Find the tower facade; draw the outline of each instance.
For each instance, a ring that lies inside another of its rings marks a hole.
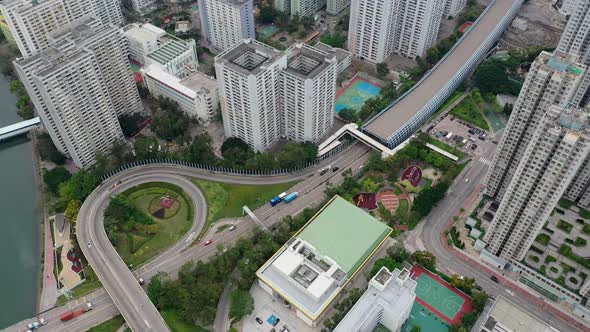
[[[554,104],[541,119],[528,144],[516,169],[513,177],[485,236],[488,250],[499,257],[506,259],[522,260],[539,232],[555,206],[580,168],[590,152],[590,140],[587,114],[572,107],[564,109]]]
[[[556,105],[564,107],[570,103],[584,74],[585,66],[576,62],[579,57],[557,51],[554,53],[542,52],[533,63],[518,97],[514,105],[512,113],[505,130],[485,181],[486,187],[484,193],[499,201],[503,198],[512,179],[513,175],[528,144],[540,121],[551,105]]]
[[[253,12],[253,4],[252,0],[199,0],[200,16],[202,28],[202,32],[205,37],[212,46],[220,50],[227,50],[233,47],[239,43],[244,39],[255,39],[255,28]]]

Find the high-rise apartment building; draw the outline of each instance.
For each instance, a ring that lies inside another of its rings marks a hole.
[[[122,30],[112,25],[103,25],[94,18],[89,18],[66,28],[49,38],[49,47],[33,56],[15,61],[15,67],[20,78],[27,90],[44,125],[57,148],[72,159],[78,167],[86,167],[93,164],[97,152],[108,152],[114,140],[123,137],[117,116],[122,114],[141,111],[142,106],[127,57],[126,40]]]
[[[466,6],[467,0],[444,0],[444,10],[443,15],[445,18],[450,16],[454,17],[459,14],[461,10]]]
[[[307,17],[311,17],[315,15],[319,10],[326,6],[326,0],[290,0],[291,10],[290,8],[290,13],[292,16]]]
[[[287,49],[287,67],[282,70],[281,85],[281,91],[283,126],[284,135],[289,139],[301,142],[309,141],[316,142],[334,125],[334,103],[336,91],[337,65],[337,60],[335,56],[322,52],[315,48],[304,44],[297,44]]]
[[[133,10],[141,14],[145,14],[150,12],[156,9],[157,5],[157,0],[131,0]]]
[[[561,38],[557,50],[576,55],[580,57],[579,61],[587,66],[590,65],[590,2],[583,0],[575,0],[571,6],[573,10]],[[590,99],[590,74],[586,73],[574,98],[573,103],[583,106],[587,105]]]
[[[0,4],[0,9],[22,55],[27,57],[35,54],[49,46],[48,36],[70,24],[91,15],[104,24],[122,25],[123,19],[119,2],[115,0],[40,0],[36,1],[26,0],[2,0]]]
[[[351,6],[351,0],[327,0],[327,8],[326,10],[329,15],[336,15],[338,14],[347,8]]]
[[[281,131],[280,94],[280,82],[282,69],[287,67],[287,55],[269,46],[253,40],[246,39],[241,43],[219,55],[215,59],[215,70],[220,89],[220,98],[224,128],[226,137],[236,137],[240,138],[255,150],[260,151],[269,148],[280,136]]]
[[[435,43],[438,33],[444,7],[444,0],[419,0],[415,1],[393,0],[352,0],[351,9],[348,46],[354,56],[372,63],[381,63],[394,52],[411,58],[423,55],[425,51]]]
[[[291,0],[274,0],[274,5],[275,9],[279,11],[288,15],[290,14],[291,8]]]
[[[590,152],[590,131],[588,125],[588,115],[574,107],[562,108],[554,104],[542,117],[528,144],[516,169],[514,175],[486,234],[487,250],[499,257],[506,259],[522,260],[560,198]]]
[[[200,16],[202,28],[202,33],[210,44],[215,48],[222,50],[230,49],[239,43],[244,39],[255,39],[255,28],[253,12],[253,4],[252,0],[199,0]]]
[[[570,103],[582,78],[586,67],[581,64],[577,63],[577,56],[556,51],[555,53],[542,52],[532,64],[513,109],[512,114],[505,129],[486,180],[485,194],[499,201],[503,198],[519,162],[541,119],[551,105],[556,105],[564,107]]]

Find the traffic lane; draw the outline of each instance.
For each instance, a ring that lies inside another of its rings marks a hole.
[[[315,170],[299,177],[305,180],[299,183],[304,186],[311,180],[309,175],[315,175],[323,167],[330,165],[340,167],[339,174],[350,166],[354,169],[360,169],[360,165],[365,161],[355,163],[354,168],[349,164],[351,159],[356,159],[359,155],[365,154],[371,150],[360,144],[354,144],[339,154],[325,162]],[[59,315],[66,309],[63,307],[58,307],[47,312],[47,317],[51,317],[48,324],[44,329],[48,331],[62,331],[63,323],[59,323]],[[108,294],[104,293],[104,289],[98,289],[87,296],[95,301],[104,301],[104,304],[100,304],[101,307],[117,310]],[[122,178],[120,174],[126,174],[131,178],[137,173],[141,173],[141,169],[133,169],[132,171],[128,171],[118,174],[106,181],[101,187],[109,188]],[[216,182],[217,178],[210,178],[211,174],[204,174],[204,172],[197,173],[190,170],[189,171],[172,168],[171,170],[183,175],[202,177],[204,176]],[[84,330],[95,325],[83,325],[85,321],[95,321],[92,311],[85,314],[85,318],[77,319],[78,327],[85,327],[75,330]],[[256,227],[252,223],[246,223],[234,231],[238,238],[244,235]],[[150,277],[157,273],[161,266],[152,269],[147,266],[143,266],[140,270],[145,273]],[[277,181],[290,182],[292,178],[286,180],[275,177],[263,178],[263,183],[276,183]],[[245,180],[231,175],[232,181],[241,182],[249,182],[253,180],[260,184],[259,179],[246,178]],[[182,264],[176,264],[176,271],[184,264],[185,259],[175,257],[175,261],[182,260]],[[152,170],[155,175],[160,174],[158,170]],[[326,177],[330,178],[332,173],[327,173]],[[103,318],[105,320],[113,316]],[[254,213],[259,214],[257,209]],[[313,182],[313,187],[317,182]],[[300,186],[295,189],[300,190]]]

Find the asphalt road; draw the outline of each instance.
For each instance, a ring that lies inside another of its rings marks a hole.
[[[486,269],[460,257],[454,250],[449,248],[441,236],[447,228],[448,224],[452,217],[459,214],[465,203],[482,185],[489,167],[488,163],[478,157],[472,161],[456,179],[446,196],[416,228],[408,237],[405,242],[409,247],[419,248],[418,242],[422,243],[426,250],[436,255],[438,268],[449,275],[458,274],[475,278],[478,284],[490,295],[494,297],[503,296],[554,327],[561,331],[582,331],[574,326],[557,316],[528,297],[514,295],[509,286],[503,283],[496,283],[490,279],[492,273]],[[483,153],[486,159],[491,160],[495,147],[494,149]]]
[[[128,311],[124,317],[133,321],[130,325],[137,331],[148,331],[157,327],[167,329],[161,318],[137,282],[137,277],[143,277],[146,281],[159,272],[165,272],[174,277],[181,267],[191,261],[205,260],[217,253],[216,244],[221,243],[229,245],[257,228],[257,224],[248,217],[236,219],[236,230],[207,234],[203,240],[211,239],[215,243],[204,247],[202,243],[191,246],[190,238],[193,231],[197,234],[205,219],[206,208],[198,209],[199,203],[195,203],[197,207],[192,231],[187,234],[184,239],[155,259],[143,265],[131,273],[127,268],[118,255],[112,257],[95,253],[91,249],[110,251],[102,242],[106,237],[102,223],[102,214],[108,203],[110,195],[144,182],[161,181],[168,182],[172,181],[190,193],[191,188],[182,179],[186,176],[221,182],[245,184],[270,184],[302,180],[290,190],[299,192],[300,197],[288,204],[282,204],[273,208],[267,204],[253,212],[267,226],[273,225],[286,216],[297,214],[306,208],[316,206],[323,201],[327,183],[339,184],[342,180],[341,172],[350,167],[354,173],[359,172],[368,157],[370,149],[362,144],[356,144],[317,166],[295,176],[258,177],[229,175],[193,169],[176,165],[159,166],[153,165],[127,170],[105,181],[85,202],[79,214],[86,216],[84,220],[95,220],[89,230],[81,230],[89,236],[79,241],[85,254],[93,255],[91,263],[95,270],[105,270],[103,266],[97,268],[96,263],[112,267],[107,269],[105,275],[98,275],[105,288],[97,290],[80,299],[72,301],[63,306],[57,307],[38,316],[47,319],[48,324],[41,329],[45,331],[84,331],[119,314],[118,305]],[[64,323],[59,320],[60,315],[71,308],[76,309],[88,301],[95,303],[95,309]],[[29,319],[9,327],[5,331],[25,331],[24,326],[35,319]],[[318,170],[328,165],[341,168],[338,172],[330,172],[320,177]],[[88,243],[87,239],[98,242],[86,248],[81,244]],[[123,182],[114,191],[110,188],[119,181]],[[102,263],[105,258],[111,260],[110,264]],[[139,330],[134,327],[133,323],[139,324]],[[114,294],[114,303],[109,294]],[[125,297],[124,303],[118,297]]]

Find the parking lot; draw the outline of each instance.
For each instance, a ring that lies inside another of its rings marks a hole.
[[[273,297],[262,289],[256,282],[251,289],[251,293],[254,299],[255,308],[252,314],[244,318],[242,331],[279,332],[316,332],[321,330],[320,326],[313,328],[306,324],[301,319],[297,318],[295,313],[287,306],[278,299]],[[274,325],[272,324],[277,318],[280,320]],[[259,318],[262,324],[255,319]]]
[[[491,146],[495,144],[494,141],[488,140],[489,132],[483,130],[461,120],[447,113],[447,114],[436,120],[430,127],[429,133],[441,141],[462,151],[474,155],[482,155],[483,151],[490,151]]]

